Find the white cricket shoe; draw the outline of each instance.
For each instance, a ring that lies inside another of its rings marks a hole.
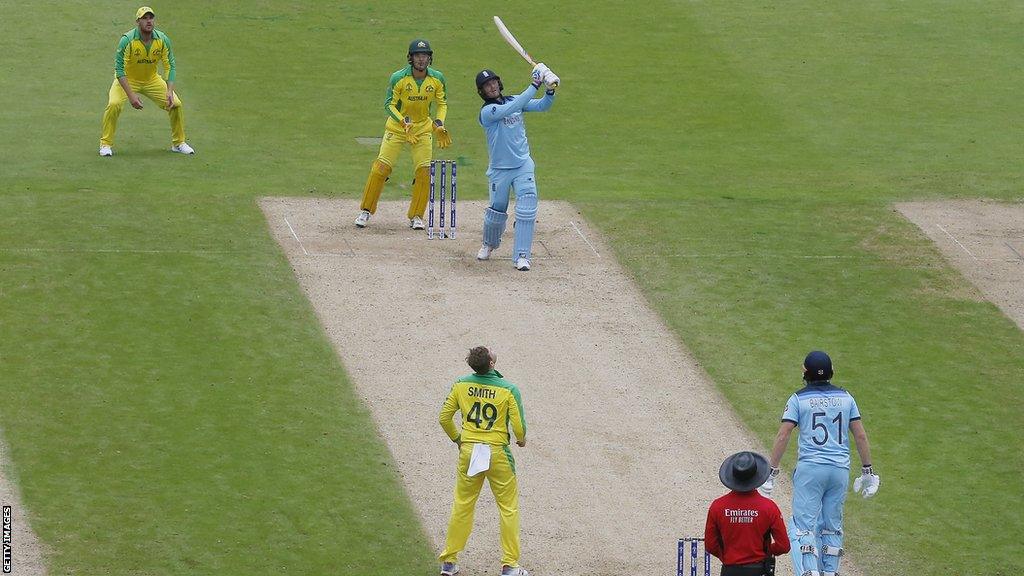
[[[449,563],[445,562],[447,563],[442,563],[440,572],[441,576],[453,576],[459,573],[460,569],[458,565],[454,563]]]
[[[366,227],[371,215],[368,210],[362,210],[355,220],[354,222],[357,227],[362,228]]]
[[[410,220],[409,227],[415,230],[425,230],[425,225],[422,218],[418,217],[415,217]]]
[[[501,576],[529,576],[529,572],[525,569],[519,566],[512,567],[508,566],[503,566],[501,572]]]
[[[100,156],[114,156],[114,150],[110,147],[105,144],[100,147]]]
[[[494,248],[486,244],[482,244],[482,245],[477,254],[476,258],[481,261],[488,260]]]
[[[531,266],[529,259],[523,256],[521,256],[516,259],[515,264],[515,268],[520,271],[529,271]]]
[[[172,152],[176,152],[188,155],[191,155],[195,153],[194,149],[186,143],[182,141],[182,143],[176,145],[172,145],[171,150]]]

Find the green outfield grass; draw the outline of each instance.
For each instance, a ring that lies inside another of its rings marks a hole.
[[[54,574],[427,574],[433,570],[432,551],[379,438],[254,202],[263,195],[357,197],[375,152],[354,138],[380,136],[384,85],[414,36],[430,38],[449,85],[451,156],[460,158],[460,197],[483,198],[486,159],[472,77],[483,66],[499,70],[509,93],[525,85],[530,70],[495,34],[489,18],[498,10],[526,47],[562,75],[560,99],[551,113],[528,118],[541,197],[571,200],[604,231],[651,301],[767,446],[787,397],[799,384],[799,363],[809,348],[826,348],[836,360],[836,382],[856,393],[883,482],[877,499],[847,504],[847,546],[869,574],[980,574],[993,564],[1010,574],[1024,567],[1017,551],[1024,524],[1013,505],[1024,496],[1023,335],[949,266],[917,229],[891,210],[894,200],[953,198],[1021,199],[1023,6],[1010,1],[813,3],[653,2],[626,12],[620,4],[562,2],[555,17],[550,4],[530,1],[511,9],[454,1],[416,21],[397,3],[296,3],[268,0],[241,7],[188,1],[153,7],[174,43],[193,159],[170,154],[167,120],[153,105],[123,113],[114,159],[96,156],[116,37],[133,26],[134,5],[75,1],[7,7],[0,23],[0,47],[9,68],[0,80],[0,321],[0,417],[19,483]],[[393,182],[411,170],[405,154]]]

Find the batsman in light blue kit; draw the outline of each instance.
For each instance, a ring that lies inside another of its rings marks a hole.
[[[478,93],[484,101],[478,118],[486,133],[489,155],[488,178],[490,206],[485,209],[482,246],[477,255],[477,260],[488,260],[495,249],[499,247],[506,225],[510,191],[515,191],[515,225],[512,262],[517,270],[526,271],[530,269],[531,252],[538,204],[538,196],[534,173],[535,165],[530,153],[523,116],[525,112],[541,112],[549,110],[554,102],[559,79],[545,64],[537,64],[532,71],[530,85],[520,95],[506,96],[502,95],[503,85],[499,76],[489,68],[482,71],[475,77]],[[533,98],[542,84],[546,84],[545,96],[538,99]]]
[[[833,373],[831,358],[823,351],[813,351],[804,359],[804,387],[793,394],[788,400],[770,458],[771,474],[760,490],[766,497],[770,495],[779,472],[779,465],[794,428],[799,428],[798,461],[792,477],[794,485],[791,522],[789,531],[795,574],[799,576],[834,576],[838,574],[840,557],[843,551],[843,508],[849,483],[850,455],[849,439],[852,433],[862,465],[861,476],[854,481],[854,490],[867,499],[876,493],[880,484],[879,476],[873,473],[869,444],[858,407],[852,395],[844,389],[830,384]]]

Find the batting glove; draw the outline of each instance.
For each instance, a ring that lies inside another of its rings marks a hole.
[[[780,474],[780,468],[776,467],[772,467],[768,478],[762,486],[757,489],[764,496],[770,498],[774,487],[775,480]]]
[[[862,466],[862,475],[854,480],[853,492],[862,494],[863,498],[867,499],[875,495],[880,485],[880,477],[873,473],[873,469],[871,465]]]
[[[532,71],[532,82],[536,87],[543,83],[544,78],[547,73],[551,71],[549,69],[544,63],[539,63],[535,65]]]
[[[543,79],[545,83],[548,90],[553,90],[557,88],[560,82],[560,78],[552,72],[553,71],[548,70]]]

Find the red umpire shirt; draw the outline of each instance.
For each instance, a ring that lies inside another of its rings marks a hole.
[[[770,532],[772,541],[768,553],[775,556],[790,552],[790,542],[781,512],[774,501],[759,494],[756,490],[746,492],[733,491],[715,500],[709,508],[705,531],[705,547],[707,551],[721,560],[724,565],[744,565],[760,563],[766,558],[765,535]]]

